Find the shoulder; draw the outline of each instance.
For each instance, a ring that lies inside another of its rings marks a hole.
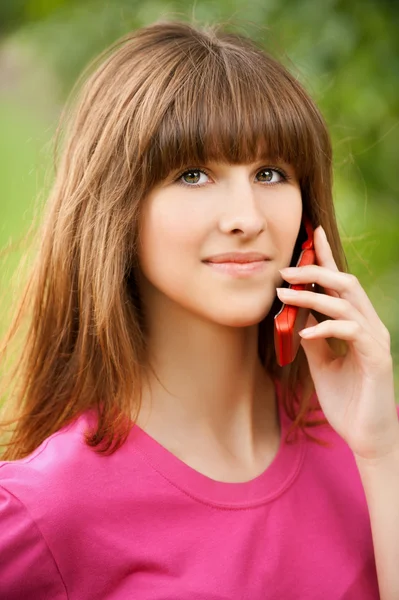
[[[0,486],[0,528],[2,532],[0,539],[0,597],[10,600],[18,600],[29,597],[39,600],[64,600],[68,598],[64,582],[56,561],[44,538],[40,529],[31,516],[25,505],[10,491]]]
[[[108,470],[107,457],[98,454],[85,443],[85,433],[94,420],[92,416],[84,414],[67,426],[50,436],[30,455],[20,460],[0,462],[0,488],[2,492],[3,505],[0,514],[0,529],[5,518],[11,519],[16,510],[21,514],[25,512],[26,519],[30,518],[33,525],[46,537],[46,532],[56,530],[60,537],[76,522],[80,519],[86,503],[92,503],[95,496],[95,487],[93,478],[102,486]]]
[[[141,467],[130,444],[107,456],[96,452],[85,443],[85,433],[95,422],[92,416],[85,414],[44,441],[32,454],[21,460],[0,462],[0,531],[7,533],[0,536],[0,597],[15,600],[28,597],[40,600],[64,600],[68,597],[66,591],[74,577],[78,579],[84,576],[82,572],[76,574],[77,566],[75,557],[86,552],[97,560],[92,548],[97,548],[102,532],[102,522],[106,520],[116,496],[124,493],[125,486],[124,476],[128,470],[130,485],[126,493],[131,495],[139,478],[135,476]]]
[[[25,458],[13,461],[6,461],[0,462],[0,486],[3,503],[0,513],[0,521],[11,516],[18,506],[21,514],[25,511],[26,519],[28,515],[40,532],[41,524],[57,517],[57,513],[62,512],[67,518],[69,507],[73,509],[77,495],[81,489],[85,487],[85,483],[93,466],[100,462],[100,457],[90,448],[85,443],[84,434],[91,421],[89,416],[83,415],[70,424],[47,438],[38,448]]]
[[[29,456],[21,460],[0,462],[0,529],[3,533],[0,537],[0,597],[12,600],[31,597],[40,600],[64,600],[68,597],[62,575],[48,535],[47,523],[49,518],[54,520],[56,511],[64,511],[66,504],[61,499],[69,496],[68,481],[76,469],[75,465],[79,455],[81,422],[79,420],[49,437]]]
[[[122,480],[122,472],[129,471],[129,481],[134,482],[136,473],[141,467],[134,445],[129,437],[126,443],[112,454],[102,454],[87,445],[84,435],[96,425],[96,418],[94,412],[86,412],[71,423],[49,437],[30,455],[20,460],[0,462],[0,486],[11,493],[29,508],[32,515],[39,520],[45,515],[47,520],[61,511],[65,517],[78,505],[81,512],[92,503],[101,504],[101,498],[111,492],[110,488]],[[97,493],[101,488],[102,494]]]
[[[49,437],[34,451],[28,456],[20,460],[0,462],[0,485],[9,490],[23,502],[36,494],[46,506],[48,499],[47,493],[51,490],[52,494],[70,494],[77,485],[85,478],[88,468],[99,461],[99,455],[86,445],[84,435],[93,418],[86,414],[76,419],[73,423],[63,428]]]
[[[82,455],[81,441],[82,419],[78,420],[49,437],[29,456],[21,460],[0,462],[0,529],[3,533],[0,537],[0,597],[15,600],[23,598],[34,598],[38,600],[65,600],[68,596],[51,538],[48,534],[48,519],[58,522],[57,528],[58,532],[67,521],[56,517],[56,513],[63,513],[68,504],[63,500],[71,494],[69,484],[76,469],[78,457]]]
[[[148,478],[143,477],[143,470],[149,470],[135,442],[134,436],[129,435],[125,443],[111,454],[100,453],[86,443],[85,434],[96,425],[96,415],[92,412],[86,412],[72,423],[50,436],[30,455],[21,460],[0,462],[0,487],[24,505],[33,519],[39,526],[51,531],[56,531],[59,538],[64,535],[70,538],[71,532],[82,531],[90,526],[96,516],[108,514],[110,505],[116,494],[121,501],[131,502],[133,497],[138,498],[145,497]]]

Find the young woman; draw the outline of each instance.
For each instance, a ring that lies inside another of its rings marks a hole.
[[[203,28],[172,22],[157,23],[135,32],[116,45],[87,79],[73,112],[58,171],[39,235],[40,251],[22,302],[3,348],[4,354],[26,313],[30,319],[23,350],[13,377],[19,386],[9,398],[17,412],[0,468],[0,597],[8,600],[225,599],[342,599],[399,598],[399,424],[395,404],[389,335],[355,276],[347,273],[333,209],[331,190],[331,148],[325,124],[313,102],[288,70],[249,40],[216,27]],[[295,362],[282,368],[276,362],[272,325],[281,302],[311,310]],[[313,224],[317,264],[295,269],[303,219]],[[317,285],[313,291],[288,292],[282,282]]]

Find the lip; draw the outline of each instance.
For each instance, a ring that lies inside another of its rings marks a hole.
[[[212,256],[204,260],[203,262],[214,264],[218,264],[223,263],[223,264],[230,263],[240,264],[257,262],[266,261],[270,259],[264,254],[257,252],[230,252]]]
[[[227,275],[238,277],[249,277],[257,273],[261,273],[266,269],[270,261],[263,259],[264,260],[253,261],[240,263],[231,261],[229,262],[212,262],[204,261],[206,265],[214,270]]]

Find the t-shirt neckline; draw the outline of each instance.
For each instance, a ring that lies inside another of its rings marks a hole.
[[[246,482],[224,482],[215,480],[203,474],[191,467],[163,446],[137,424],[132,427],[130,439],[145,461],[173,486],[194,499],[210,505],[227,508],[246,508],[269,502],[281,495],[293,482],[298,474],[304,458],[305,450],[304,436],[300,431],[294,441],[286,442],[286,434],[291,421],[285,411],[281,400],[280,387],[276,384],[276,398],[280,423],[280,444],[277,453],[272,461],[261,474]]]

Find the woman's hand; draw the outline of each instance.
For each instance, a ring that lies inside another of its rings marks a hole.
[[[331,249],[323,229],[319,226],[314,233],[314,237],[317,265],[281,269],[281,276],[291,284],[317,283],[325,289],[325,294],[308,291],[293,292],[282,288],[277,289],[278,296],[284,303],[311,308],[331,318],[319,324],[311,314],[308,319],[307,326],[300,333],[318,398],[326,418],[334,429],[347,443],[357,457],[367,459],[377,459],[399,449],[399,423],[394,397],[393,364],[390,348],[390,336],[356,277],[339,271],[333,257]],[[325,338],[338,338],[347,341],[348,350],[345,356],[335,355]]]

